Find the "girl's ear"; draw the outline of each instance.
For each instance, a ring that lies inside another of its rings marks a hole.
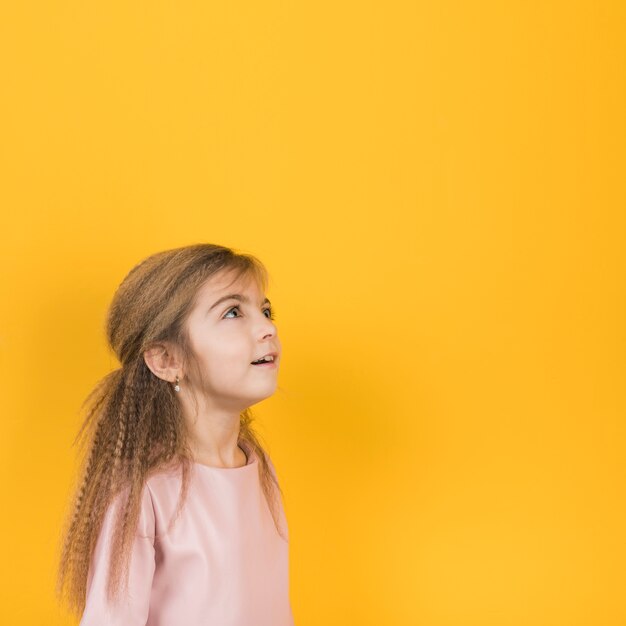
[[[162,379],[173,383],[178,375],[182,379],[181,370],[181,363],[176,355],[176,351],[169,344],[163,343],[159,343],[144,351],[143,357],[148,368],[157,376]]]

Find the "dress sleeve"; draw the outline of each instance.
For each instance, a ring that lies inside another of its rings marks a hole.
[[[284,504],[282,497],[277,491],[276,496],[279,507],[279,514],[280,524],[284,534],[286,540],[289,544],[289,529],[285,511]],[[277,483],[279,482],[277,474],[276,469],[268,453],[265,453],[265,457],[267,461],[270,471]]]
[[[129,565],[128,590],[127,594],[121,593],[115,605],[108,602],[106,591],[106,586],[108,581],[110,552],[116,514],[121,501],[121,494],[115,497],[106,512],[91,562],[88,575],[85,608],[79,626],[145,626],[149,613],[152,584],[155,568],[155,549],[154,545],[155,527],[155,516],[150,489],[146,483],[143,488],[141,510],[135,536]]]

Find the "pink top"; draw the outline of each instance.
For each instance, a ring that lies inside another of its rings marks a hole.
[[[143,491],[142,507],[131,558],[127,595],[113,606],[107,603],[105,590],[110,546],[117,500],[107,510],[88,573],[86,603],[80,626],[294,626],[294,621],[289,598],[288,565],[288,543],[278,534],[259,480],[259,464],[255,453],[244,440],[238,442],[248,456],[248,464],[237,468],[220,468],[194,463],[186,502],[172,529],[166,534],[167,526],[176,508],[181,484],[180,472],[163,471],[150,476]],[[282,500],[280,506],[280,526],[288,538],[288,530]],[[275,469],[268,455],[269,466],[276,476]]]

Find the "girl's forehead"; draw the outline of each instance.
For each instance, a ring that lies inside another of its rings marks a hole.
[[[263,286],[260,281],[253,275],[244,275],[234,279],[234,275],[219,275],[207,280],[200,289],[198,294],[202,299],[222,297],[228,294],[238,294],[243,295],[247,293],[262,293]]]

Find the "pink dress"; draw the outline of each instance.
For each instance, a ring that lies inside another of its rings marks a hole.
[[[294,622],[289,595],[288,543],[278,533],[259,481],[259,464],[255,452],[243,441],[238,442],[248,456],[248,464],[238,468],[220,468],[194,463],[187,498],[179,517],[168,534],[164,534],[176,507],[181,483],[179,472],[163,471],[148,477],[143,493],[142,507],[131,559],[127,594],[113,606],[107,602],[105,590],[116,500],[107,510],[88,574],[86,604],[79,626],[291,626]],[[280,506],[280,525],[288,539],[288,530],[282,500]],[[269,465],[276,476],[275,469],[268,455]]]

